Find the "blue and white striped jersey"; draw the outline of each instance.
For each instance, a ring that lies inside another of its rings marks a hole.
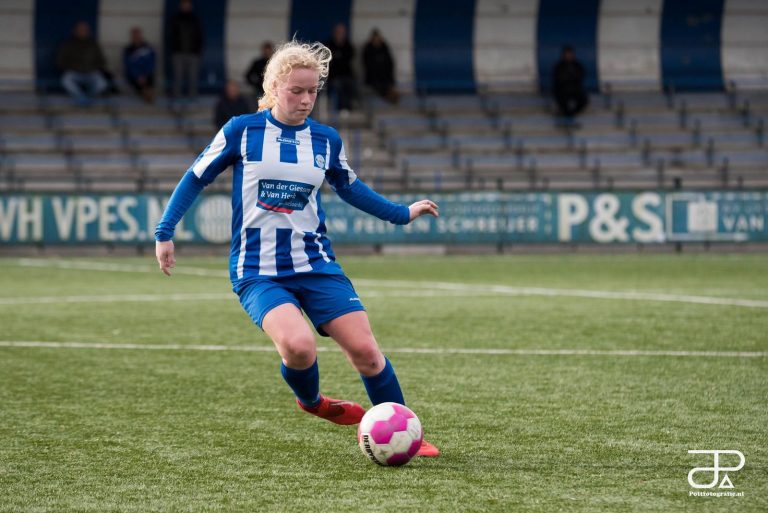
[[[233,170],[232,205],[232,240],[230,256],[230,276],[235,287],[242,281],[260,277],[283,276],[320,270],[335,259],[326,230],[319,189],[325,179],[340,197],[352,205],[380,218],[398,224],[409,223],[409,211],[406,206],[392,203],[366,186],[348,166],[342,141],[336,130],[309,119],[301,126],[286,125],[276,120],[267,109],[257,113],[232,118],[216,135],[211,143],[199,156],[177,186],[156,230],[156,240],[171,240],[176,225],[202,189],[231,165]]]

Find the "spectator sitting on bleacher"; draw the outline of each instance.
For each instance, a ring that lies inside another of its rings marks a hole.
[[[398,97],[397,90],[395,89],[394,70],[394,61],[388,46],[378,30],[374,28],[370,37],[363,50],[363,62],[365,70],[365,84],[372,88],[377,94],[391,103],[397,103]]]
[[[576,59],[574,50],[570,45],[562,48],[561,58],[554,67],[552,77],[552,89],[559,111],[567,125],[573,125],[574,117],[582,111],[588,104],[588,98],[584,86],[585,71],[580,62]]]
[[[352,66],[355,50],[348,38],[346,26],[342,23],[338,23],[333,30],[332,38],[324,44],[333,52],[327,79],[328,97],[335,102],[334,106],[336,110],[351,110],[357,95],[357,87]]]
[[[134,26],[131,30],[131,43],[124,48],[123,57],[125,78],[142,98],[148,103],[154,103],[154,80],[155,72],[156,52],[144,39],[141,29]]]
[[[215,108],[214,121],[217,131],[233,117],[252,112],[252,108],[245,96],[241,94],[238,83],[233,80],[230,80],[226,83],[224,91],[217,103]]]
[[[108,82],[104,77],[102,71],[105,67],[105,58],[99,45],[91,36],[90,26],[84,21],[80,21],[75,25],[72,36],[59,47],[56,56],[56,65],[62,73],[61,83],[64,88],[74,99],[78,105],[86,106],[90,104],[94,98],[102,94],[108,88]]]
[[[247,82],[252,86],[254,94],[257,99],[264,95],[263,84],[263,78],[267,63],[274,53],[274,45],[269,41],[262,42],[261,51],[261,55],[258,59],[254,59],[245,76]]]

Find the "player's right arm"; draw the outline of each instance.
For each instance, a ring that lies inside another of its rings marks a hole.
[[[176,187],[155,230],[156,248],[156,255],[161,271],[165,274],[170,276],[170,268],[175,266],[174,246],[172,240],[176,226],[202,190],[239,157],[239,139],[238,135],[242,130],[237,121],[238,118],[233,118],[217,133],[213,140],[198,157],[182,178]]]

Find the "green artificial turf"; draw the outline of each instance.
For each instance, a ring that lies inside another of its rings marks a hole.
[[[251,323],[231,292],[225,270],[226,260],[180,257],[174,277],[160,275],[150,259],[0,260],[0,512],[294,511],[512,511],[535,512],[715,511],[763,512],[768,510],[768,362],[767,356],[714,356],[710,352],[768,352],[768,259],[763,255],[594,255],[446,257],[342,257],[342,263],[367,306],[376,337],[396,367],[408,404],[421,417],[428,439],[443,449],[440,459],[417,459],[401,469],[374,466],[357,447],[354,428],[333,425],[298,411],[279,373],[279,360],[263,333]],[[693,497],[686,476],[693,467],[711,466],[711,458],[688,454],[691,449],[739,449],[746,457],[744,469],[728,474],[739,497]],[[322,390],[330,395],[369,404],[359,379],[329,339],[319,339]],[[567,291],[640,292],[678,297],[676,301],[575,297]],[[752,306],[697,303],[686,296],[752,300]],[[62,342],[65,347],[25,347],[20,342]],[[567,354],[556,350],[597,350],[598,354]],[[518,294],[522,287],[545,289],[534,295]],[[200,345],[216,345],[238,350],[201,350]],[[631,357],[626,351],[660,351]],[[131,344],[129,349],[107,348],[115,344]]]

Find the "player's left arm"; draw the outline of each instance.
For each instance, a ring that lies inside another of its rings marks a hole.
[[[396,224],[405,225],[420,216],[429,214],[438,217],[438,205],[429,199],[424,199],[407,206],[393,202],[376,192],[356,176],[354,172],[348,165],[343,145],[339,139],[336,144],[332,144],[332,156],[329,168],[325,173],[326,179],[331,187],[344,201],[357,208],[376,217]]]

